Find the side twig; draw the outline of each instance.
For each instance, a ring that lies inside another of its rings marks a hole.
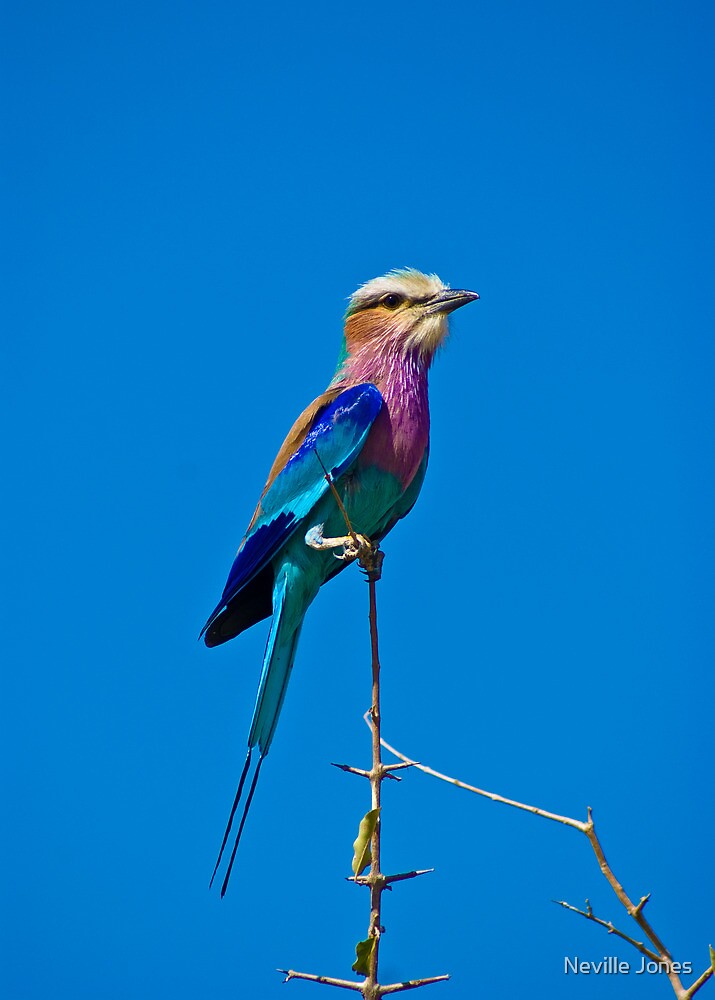
[[[588,919],[606,928],[608,932],[617,936],[625,940],[651,960],[657,962],[659,961],[659,956],[640,942],[615,928],[612,922],[604,920],[594,915],[594,914],[587,900],[587,910],[582,910],[573,906],[562,900],[554,900],[553,902],[572,912],[579,914]]]
[[[361,992],[363,987],[362,982],[356,982],[318,975],[290,970],[278,969],[277,971],[285,975],[284,984],[293,979],[298,979],[305,980],[317,983]]]
[[[635,921],[653,946],[653,950],[618,929],[609,921],[596,917],[589,906],[586,912],[563,901],[555,901],[560,905],[587,918],[604,927],[610,932],[627,941],[651,960],[657,962],[668,977],[676,997],[680,1000],[690,1000],[713,974],[713,967],[706,969],[698,979],[687,988],[683,986],[680,976],[683,964],[674,961],[670,952],[644,915],[643,910],[651,895],[644,895],[637,904],[632,901],[611,868],[596,832],[591,807],[587,811],[586,822],[564,816],[481,789],[435,770],[406,756],[383,739],[382,746],[405,764],[417,768],[427,774],[478,795],[576,829],[586,836],[599,864],[600,870],[630,917]]]

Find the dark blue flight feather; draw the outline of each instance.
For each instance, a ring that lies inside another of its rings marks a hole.
[[[229,574],[221,600],[212,613],[202,631],[202,636],[233,598],[273,559],[329,487],[324,477],[323,466],[334,480],[346,471],[359,454],[367,434],[382,406],[382,396],[374,385],[365,383],[345,390],[317,414],[302,444],[290,457],[261,500],[259,516],[242,542]]]

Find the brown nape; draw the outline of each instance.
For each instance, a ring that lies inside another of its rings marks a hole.
[[[273,566],[269,563],[237,594],[205,633],[204,640],[207,647],[214,647],[231,639],[258,622],[272,615],[272,594],[274,579]]]

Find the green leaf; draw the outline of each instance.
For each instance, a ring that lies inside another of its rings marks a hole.
[[[370,844],[377,822],[380,808],[369,811],[361,820],[357,839],[353,842],[354,853],[352,864],[353,873],[357,876],[369,866],[372,860]]]
[[[709,946],[710,954],[711,964],[713,971],[714,975],[715,973],[715,951],[712,946],[712,945]]]
[[[377,941],[377,937],[370,937],[363,941],[359,941],[356,946],[356,960],[351,967],[357,973],[368,977],[370,963]]]

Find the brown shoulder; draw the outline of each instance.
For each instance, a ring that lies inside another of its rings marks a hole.
[[[304,441],[319,411],[334,400],[344,390],[344,386],[339,386],[327,390],[315,399],[300,415],[292,426],[277,455],[270,470],[269,475],[261,496],[261,500],[265,495],[290,458]],[[247,530],[247,534],[253,526],[261,511],[260,499]]]

